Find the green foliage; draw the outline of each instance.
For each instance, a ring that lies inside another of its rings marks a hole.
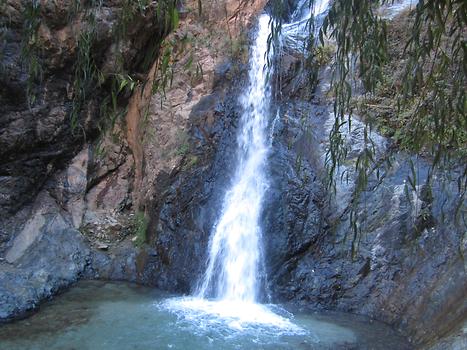
[[[415,18],[407,48],[407,62],[400,100],[400,107],[414,106],[412,114],[408,119],[407,128],[411,130],[413,137],[407,139],[403,147],[417,152],[428,150],[433,157],[435,165],[441,162],[448,163],[452,157],[457,158],[457,150],[462,150],[461,157],[467,156],[467,103],[466,98],[467,76],[467,38],[465,30],[467,26],[467,5],[465,1],[455,0],[423,0],[417,6],[415,12]]]
[[[161,41],[155,41],[149,49],[144,61],[144,66],[149,68],[157,56],[158,58],[157,66],[154,73],[152,89],[152,94],[160,93],[165,99],[166,89],[172,84],[174,71],[173,68],[173,57],[175,53],[175,48],[177,44],[173,39],[164,39]],[[179,23],[179,15],[176,6],[176,1],[162,1],[157,3],[156,10],[156,21],[159,23],[159,27],[162,28],[161,38],[165,37],[172,31],[178,27]]]
[[[160,93],[164,98],[166,95],[166,89],[171,86],[173,79],[173,75],[174,73],[172,61],[174,50],[175,41],[170,40],[165,40],[161,46],[161,54],[159,57],[158,63],[153,82],[152,89],[152,94]]]
[[[178,147],[176,151],[176,155],[181,156],[182,156],[186,155],[189,151],[190,147],[189,144],[185,143],[183,143]]]
[[[119,40],[125,38],[129,28],[138,15],[143,15],[149,7],[151,2],[150,0],[123,0],[121,4],[121,10],[119,15],[119,19],[114,33]]]
[[[382,76],[382,66],[386,59],[386,23],[375,14],[375,2],[355,0],[350,1],[336,0],[332,5],[320,31],[319,35],[320,43],[324,46],[324,38],[328,36],[336,41],[336,52],[332,68],[333,74],[331,85],[334,95],[334,107],[335,121],[330,134],[330,145],[326,157],[326,164],[328,171],[329,186],[335,189],[335,175],[339,165],[343,163],[348,153],[347,146],[342,129],[345,126],[351,129],[351,111],[352,81],[356,72],[366,91],[373,92]],[[367,179],[370,168],[360,166],[356,168],[359,179]],[[365,125],[364,135],[368,135],[369,126]],[[362,153],[367,155],[372,150],[365,148]],[[354,60],[355,56],[357,60],[357,67],[354,67]],[[362,183],[361,188],[365,187],[366,183]]]
[[[137,247],[141,246],[145,243],[147,242],[147,230],[149,221],[148,220],[145,215],[145,213],[141,211],[137,211],[134,217],[134,233],[136,237],[135,244]]]
[[[77,34],[77,52],[74,64],[73,89],[72,105],[70,113],[71,128],[74,133],[79,126],[80,115],[87,102],[98,87],[106,86],[110,88],[109,95],[101,102],[100,113],[104,120],[101,129],[106,129],[113,126],[118,117],[124,114],[124,110],[118,107],[118,99],[129,91],[133,91],[138,83],[124,70],[123,57],[117,57],[117,62],[120,62],[117,72],[105,76],[99,69],[93,55],[93,48],[96,38],[96,21],[95,14],[103,5],[103,0],[93,0],[85,1],[75,0],[70,7],[69,14],[70,20],[78,14],[82,14],[83,30]],[[170,57],[172,53],[170,49],[161,52],[161,39],[179,25],[179,17],[175,0],[168,0],[155,2],[148,0],[122,0],[119,17],[114,33],[117,43],[126,38],[128,30],[137,18],[149,15],[154,17],[154,28],[160,28],[160,32],[147,48],[147,53],[141,68],[146,71],[158,56],[162,57],[161,70],[157,72],[158,76],[157,81],[158,87],[165,91],[165,87],[171,82],[173,74],[170,65]],[[27,94],[30,105],[34,104],[36,97],[33,90],[34,86],[42,77],[42,71],[39,57],[40,49],[38,30],[40,23],[40,0],[33,0],[26,2],[24,13],[23,40],[21,56],[28,75]],[[4,0],[1,0],[0,6],[4,4]],[[0,35],[4,35],[1,30]]]
[[[364,146],[355,163],[356,184],[349,213],[353,234],[352,248],[357,249],[359,238],[359,223],[357,210],[361,193],[367,189],[369,178],[375,176],[378,180],[380,167],[388,159],[376,159],[373,142],[369,136],[374,119],[364,112],[377,110],[391,122],[379,123],[378,127],[396,141],[395,151],[401,149],[430,157],[432,162],[432,171],[438,168],[448,169],[461,165],[463,169],[458,179],[460,197],[458,202],[462,203],[467,185],[467,165],[464,160],[467,155],[467,104],[465,95],[467,83],[467,45],[465,29],[467,25],[467,3],[463,0],[420,0],[415,9],[406,40],[400,44],[404,55],[397,60],[401,67],[391,66],[388,56],[388,39],[387,22],[378,16],[377,10],[381,4],[390,3],[391,0],[372,1],[368,0],[334,0],[319,32],[319,40],[322,48],[328,38],[335,42],[336,48],[333,60],[331,88],[334,99],[334,122],[329,137],[329,147],[326,157],[328,187],[334,189],[339,167],[345,163],[349,152],[345,129],[350,131],[352,127],[351,116],[356,106],[364,122],[363,141]],[[364,96],[356,102],[354,87],[357,81],[361,82],[365,91]],[[313,54],[317,51],[312,35],[309,41],[312,60],[321,60],[320,55]],[[412,174],[408,182],[413,189],[417,189],[417,182],[423,181]],[[284,0],[276,0],[274,7],[280,9]],[[271,38],[277,35],[275,31],[280,29],[280,25],[271,30]],[[377,101],[392,100],[391,104],[375,103],[375,96]],[[395,76],[394,68],[403,70],[403,74]],[[428,185],[433,179],[430,172],[427,179]],[[310,7],[315,1],[310,0]]]
[[[42,72],[41,63],[39,57],[40,45],[39,41],[38,30],[40,23],[40,0],[33,0],[26,3],[23,14],[24,19],[22,31],[22,39],[21,54],[22,62],[28,75],[27,86],[27,92],[26,90],[28,101],[30,106],[34,104],[37,96],[33,90],[35,82],[42,80]]]
[[[403,74],[395,78],[395,66],[382,65],[386,70],[386,75],[378,82],[380,88],[387,86],[386,81],[392,81],[392,86],[380,91],[369,90],[369,97],[392,90],[399,84],[400,88],[390,97],[397,102],[397,108],[392,109],[390,119],[395,124],[393,137],[399,148],[417,154],[423,153],[432,159],[432,171],[439,167],[448,171],[459,164],[465,168],[458,178],[459,203],[463,203],[467,178],[467,167],[463,161],[467,155],[467,105],[465,100],[467,52],[465,29],[467,22],[465,2],[455,1],[440,1],[431,0],[419,2],[414,12],[414,18],[406,33],[407,40],[400,45],[406,45],[401,58]],[[412,191],[417,192],[417,186],[424,180],[418,178],[412,163],[412,173],[407,177]],[[426,180],[428,187],[433,179],[430,172]],[[400,78],[400,83],[394,80]],[[358,171],[368,171],[367,168]]]
[[[427,0],[419,2],[415,10],[415,17],[406,46],[406,61],[402,87],[395,98],[399,101],[399,113],[404,114],[398,119],[404,121],[402,127],[405,131],[400,144],[403,148],[416,153],[424,151],[432,155],[434,167],[457,156],[459,148],[465,152],[467,146],[466,137],[467,124],[465,92],[467,70],[465,29],[467,22],[465,1],[453,0]],[[345,122],[345,115],[351,115],[352,78],[356,75],[362,81],[367,96],[373,95],[385,78],[383,73],[387,58],[387,40],[386,23],[375,14],[374,8],[379,2],[338,0],[334,2],[320,33],[321,43],[326,34],[336,41],[337,48],[335,60],[333,86],[335,97],[334,109],[336,121],[330,137],[331,144],[328,156],[328,163],[331,177],[336,168],[344,159],[346,152],[340,150],[345,147],[340,135],[341,127],[347,124],[350,129],[350,116]],[[358,60],[357,71],[352,71],[352,60],[355,56]],[[357,171],[370,171],[369,167],[364,166]]]
[[[194,155],[191,155],[188,160],[185,166],[186,169],[189,169],[193,167],[197,164],[198,164],[199,160],[198,156]]]
[[[332,45],[327,44],[323,44],[325,45],[314,47],[313,48],[312,56],[313,58],[313,63],[317,64],[320,67],[322,67],[330,64],[332,60],[335,49]]]
[[[102,119],[101,130],[107,130],[112,129],[117,119],[125,114],[126,110],[119,107],[118,101],[121,96],[127,96],[127,92],[133,92],[136,86],[141,84],[125,72],[123,56],[117,57],[118,67],[117,72],[104,76],[99,70],[92,57],[92,44],[95,38],[95,20],[92,9],[97,6],[101,6],[103,2],[95,0],[91,3],[89,9],[85,9],[85,16],[88,26],[88,30],[80,35],[78,43],[78,57],[76,61],[75,68],[73,108],[71,114],[72,128],[75,129],[78,124],[79,114],[95,86],[101,86],[105,83],[110,89],[109,94],[101,104],[100,111]],[[174,0],[157,2],[156,4],[148,0],[123,0],[119,18],[114,33],[115,38],[118,43],[125,39],[132,24],[139,17],[146,16],[148,11],[155,11],[154,25],[162,29],[161,37],[166,35],[178,25],[179,18]],[[155,59],[160,53],[161,41],[157,38],[149,44],[142,65],[142,70],[148,70]],[[171,51],[167,50],[162,53],[162,70],[157,81],[164,89],[172,78],[169,64]],[[76,10],[80,11],[79,1]]]
[[[92,46],[95,35],[95,30],[92,28],[82,32],[79,37],[77,45],[77,55],[74,68],[74,79],[73,84],[74,92],[71,115],[71,125],[72,131],[75,131],[79,123],[79,115],[81,111],[96,85],[96,81],[99,75],[97,67],[92,56]]]
[[[248,39],[245,33],[241,33],[236,37],[229,36],[226,40],[227,40],[227,44],[226,46],[230,49],[229,56],[236,60],[244,61],[247,59],[248,53]]]
[[[178,146],[175,152],[176,156],[184,156],[188,154],[190,150],[190,145],[189,143],[190,137],[187,132],[183,131],[178,131],[176,137],[177,142]]]

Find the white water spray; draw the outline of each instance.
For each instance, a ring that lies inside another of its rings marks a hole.
[[[269,145],[267,141],[267,132],[269,108],[269,103],[271,96],[267,77],[266,64],[267,41],[269,33],[269,18],[266,14],[259,17],[258,33],[251,51],[248,88],[240,99],[243,110],[242,125],[238,138],[239,150],[239,156],[238,165],[232,186],[225,196],[221,214],[210,241],[208,264],[198,295],[205,298],[212,297],[219,300],[225,300],[251,302],[257,301],[258,295],[258,281],[261,253],[261,229],[259,223],[262,200],[267,187],[265,172],[266,159]]]

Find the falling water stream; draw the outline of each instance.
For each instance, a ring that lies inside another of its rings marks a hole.
[[[304,333],[303,329],[290,321],[284,310],[280,310],[281,315],[273,312],[270,307],[258,303],[260,288],[262,258],[260,218],[263,198],[268,186],[266,172],[266,162],[270,144],[268,138],[271,94],[268,79],[267,60],[270,17],[264,14],[259,17],[257,34],[251,50],[248,87],[239,99],[243,110],[241,125],[238,136],[238,164],[231,187],[226,193],[219,219],[213,230],[209,245],[207,267],[198,289],[194,297],[169,299],[163,305],[176,313],[206,321],[225,322],[229,327],[239,329],[258,325],[287,333]]]
[[[226,193],[219,219],[213,230],[209,245],[207,267],[195,296],[190,298],[169,299],[164,305],[168,309],[183,315],[203,319],[207,317],[225,321],[230,327],[241,329],[253,326],[267,328],[272,332],[292,334],[305,334],[306,330],[292,322],[291,315],[278,307],[258,303],[261,290],[264,273],[262,269],[262,237],[260,223],[263,198],[268,187],[266,168],[267,155],[271,144],[268,138],[271,133],[268,129],[270,124],[271,106],[271,92],[268,76],[272,73],[268,68],[268,57],[272,50],[268,50],[268,39],[270,32],[270,17],[264,14],[259,17],[257,33],[250,52],[250,62],[248,87],[239,99],[243,112],[238,137],[238,164],[231,187]],[[292,18],[292,23],[285,27],[284,36],[289,37],[300,31],[305,35],[307,28],[302,24],[310,19],[318,16],[326,11],[329,1],[323,0],[310,8],[307,1],[301,1]]]
[[[266,160],[268,151],[267,132],[271,95],[267,78],[266,65],[267,41],[269,33],[269,16],[263,15],[259,17],[258,32],[251,51],[248,87],[240,100],[243,109],[242,126],[238,136],[239,159],[234,181],[232,186],[225,196],[223,208],[218,222],[215,227],[209,247],[209,254],[208,265],[198,295],[205,298],[212,297],[221,300],[238,301],[250,303],[256,302],[258,298],[258,278],[261,255],[261,229],[259,223],[261,212],[261,205],[267,186],[265,171]]]

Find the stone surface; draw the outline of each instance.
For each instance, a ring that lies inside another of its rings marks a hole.
[[[75,70],[81,50],[77,47],[82,34],[90,30],[94,33],[90,45],[90,61],[108,78],[118,71],[117,62],[120,57],[125,63],[124,69],[130,74],[145,72],[140,63],[145,53],[140,50],[155,38],[163,36],[157,24],[154,11],[148,10],[146,16],[135,15],[131,28],[120,41],[114,33],[119,21],[121,1],[103,2],[101,6],[90,8],[83,7],[75,13],[73,0],[51,2],[40,1],[38,15],[26,17],[29,1],[8,1],[0,8],[2,33],[1,38],[0,101],[1,107],[0,126],[0,213],[2,217],[13,215],[25,205],[30,204],[50,176],[58,170],[63,170],[69,160],[77,154],[86,140],[94,139],[99,131],[99,108],[108,92],[105,84],[99,86],[94,79],[82,109],[73,123],[71,113],[78,91],[74,84]],[[38,22],[36,35],[32,36],[23,27],[24,21]],[[30,54],[25,54],[24,41],[32,41],[34,37],[38,48],[29,50]],[[28,79],[28,66],[40,69],[40,77]],[[94,27],[89,24],[93,21],[85,18],[92,13],[95,19]],[[83,71],[87,67],[77,67]],[[121,47],[117,50],[117,41]]]
[[[373,176],[354,207],[352,202],[356,179],[354,169],[357,158],[364,148],[362,141],[363,125],[357,118],[353,118],[351,131],[345,135],[349,150],[348,155],[336,176],[336,193],[324,190],[327,176],[324,166],[328,135],[334,121],[331,102],[325,98],[330,78],[326,70],[322,72],[314,97],[309,103],[301,98],[306,95],[294,74],[300,74],[299,68],[287,71],[294,79],[283,79],[287,84],[282,91],[289,91],[291,95],[283,94],[279,116],[275,123],[271,175],[273,189],[265,210],[265,255],[272,258],[267,264],[270,291],[274,300],[291,301],[304,306],[365,314],[393,325],[423,348],[431,346],[441,348],[450,344],[457,347],[465,341],[465,331],[449,335],[464,323],[467,307],[467,280],[464,256],[465,227],[460,218],[465,208],[456,183],[457,174],[455,170],[448,174],[441,171],[435,171],[433,185],[428,187],[425,183],[431,164],[426,159],[401,153],[391,154],[388,140],[374,133],[370,135],[376,148],[376,159],[389,159],[380,166],[380,178]],[[350,220],[352,207],[357,215],[358,232],[354,233]],[[412,189],[408,180],[412,173],[412,168],[416,168],[417,184]]]
[[[24,314],[24,312],[35,309],[40,301],[52,296],[86,274],[91,260],[91,252],[79,232],[72,227],[72,223],[67,221],[51,197],[44,194],[37,197],[33,210],[34,214],[32,220],[27,223],[25,228],[16,238],[15,242],[8,252],[6,262],[0,263],[0,321]],[[31,229],[30,224],[39,223],[35,228],[37,232],[34,236],[30,236]],[[27,245],[21,243],[24,235],[28,235],[27,240]]]

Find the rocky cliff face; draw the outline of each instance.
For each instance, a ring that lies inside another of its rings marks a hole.
[[[332,102],[328,97],[330,78],[328,69],[321,70],[316,89],[311,100],[305,97],[309,96],[309,87],[305,84],[299,56],[285,51],[281,58],[280,80],[283,84],[278,118],[275,123],[272,155],[270,161],[273,186],[265,206],[264,229],[268,272],[272,295],[279,300],[292,300],[305,307],[332,309],[368,315],[393,325],[409,336],[420,348],[441,347],[460,349],[466,345],[465,323],[467,288],[465,253],[466,246],[465,213],[465,200],[456,180],[461,175],[454,170],[449,172],[435,171],[430,184],[425,183],[431,171],[431,162],[423,157],[394,152],[389,140],[374,132],[370,134],[378,158],[386,161],[381,163],[378,176],[373,176],[358,199],[354,197],[357,180],[354,170],[358,155],[364,150],[363,124],[356,115],[346,137],[349,148],[348,156],[336,176],[336,191],[326,190],[327,174],[324,165],[329,132],[334,122]],[[412,186],[409,182],[416,172],[417,183]]]
[[[426,179],[430,166],[426,160],[403,154],[393,155],[390,165],[382,166],[380,179],[372,179],[356,205],[358,233],[354,233],[351,223],[352,202],[356,179],[352,176],[341,182],[340,175],[346,171],[352,175],[355,159],[363,148],[359,141],[363,129],[358,120],[354,120],[354,127],[348,138],[352,150],[338,176],[336,194],[324,191],[323,146],[325,147],[330,126],[333,121],[332,107],[327,108],[322,95],[318,92],[310,104],[296,99],[289,100],[282,122],[276,124],[275,154],[271,160],[273,178],[277,188],[282,188],[281,195],[272,194],[266,209],[265,226],[267,255],[272,259],[267,263],[273,296],[281,300],[294,300],[304,307],[332,309],[364,314],[394,325],[418,344],[428,344],[462,326],[465,319],[466,282],[464,257],[466,240],[464,224],[456,218],[459,194],[456,181],[445,179],[428,188],[422,180],[414,191],[407,181],[414,163],[419,179]],[[387,140],[374,133],[373,137],[382,157],[390,153]],[[447,174],[437,173],[439,179]]]
[[[188,291],[193,269],[198,270],[210,228],[206,226],[214,220],[215,210],[211,209],[210,219],[183,231],[180,224],[197,216],[196,203],[202,203],[208,178],[217,177],[218,173],[211,167],[217,148],[222,147],[228,154],[228,144],[232,142],[236,117],[234,92],[240,84],[247,51],[250,19],[265,6],[262,0],[247,4],[224,0],[198,10],[198,1],[189,1],[177,5],[179,22],[177,30],[167,37],[168,28],[162,24],[155,3],[141,11],[133,2],[119,1],[86,4],[72,1],[48,2],[5,1],[2,5],[2,74],[0,130],[1,150],[0,313],[1,320],[16,317],[80,278],[100,278],[135,281],[179,291]],[[83,86],[81,73],[92,76]],[[192,242],[199,238],[198,248],[194,251]]]
[[[1,95],[2,111],[1,134],[1,188],[2,194],[0,208],[2,217],[13,215],[25,205],[31,202],[50,176],[60,169],[64,169],[67,163],[80,149],[87,140],[95,138],[103,122],[99,111],[109,90],[106,84],[110,76],[124,71],[131,75],[144,74],[147,68],[141,63],[145,55],[144,50],[151,41],[160,41],[164,34],[164,28],[159,26],[155,11],[149,9],[143,17],[137,10],[131,18],[125,19],[128,31],[123,34],[117,34],[124,23],[123,2],[118,1],[78,7],[79,2],[69,1],[50,2],[46,1],[7,1],[2,6],[2,44]],[[7,235],[4,229],[2,236]]]
[[[130,17],[124,17],[122,2],[83,3],[72,1],[6,1],[1,4],[1,78],[0,153],[0,286],[0,319],[8,318],[35,307],[40,300],[53,294],[90,271],[92,253],[84,235],[79,231],[87,214],[94,211],[101,200],[106,200],[107,209],[126,204],[129,188],[106,198],[102,194],[96,199],[93,189],[119,167],[131,168],[131,154],[127,143],[123,142],[109,152],[104,164],[100,164],[95,145],[99,131],[107,122],[100,110],[107,102],[111,77],[124,71],[131,75],[146,74],[147,70],[142,63],[145,49],[151,41],[161,42],[167,28],[160,25],[155,10],[151,7],[144,16],[136,10]],[[126,231],[110,217],[108,224],[121,237]],[[112,180],[124,188],[131,181],[127,178]],[[121,33],[119,29],[124,23],[132,28]]]

